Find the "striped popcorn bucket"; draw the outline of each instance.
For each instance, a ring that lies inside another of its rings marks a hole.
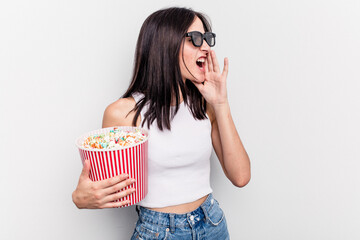
[[[148,183],[147,179],[148,173],[148,166],[147,162],[148,152],[148,133],[145,129],[136,127],[116,127],[121,130],[130,131],[140,130],[140,132],[146,136],[144,140],[131,146],[112,149],[93,149],[85,148],[82,146],[85,139],[91,135],[107,133],[115,128],[112,127],[95,130],[87,133],[77,139],[76,144],[79,150],[82,162],[83,164],[86,159],[90,160],[90,179],[93,181],[98,181],[113,177],[124,173],[128,174],[130,178],[136,179],[136,182],[123,189],[133,188],[137,189],[134,193],[130,195],[117,200],[115,201],[121,201],[130,200],[129,204],[122,206],[124,207],[136,204],[144,198],[148,191]]]

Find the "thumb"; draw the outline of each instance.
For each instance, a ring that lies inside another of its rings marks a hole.
[[[83,167],[81,174],[81,177],[84,178],[89,178],[90,172],[90,162],[87,158],[84,162]]]
[[[192,82],[197,88],[202,95],[203,87],[204,87],[203,83]]]

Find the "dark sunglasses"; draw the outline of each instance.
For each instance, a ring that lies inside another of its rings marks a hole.
[[[191,40],[194,46],[199,47],[201,47],[203,43],[203,39],[205,39],[205,40],[210,47],[213,47],[215,44],[215,40],[216,34],[211,32],[205,32],[203,35],[202,33],[197,31],[192,31],[194,32],[190,32],[186,33],[186,37],[191,37]]]

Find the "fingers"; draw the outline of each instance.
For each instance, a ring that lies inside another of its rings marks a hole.
[[[220,73],[220,67],[217,59],[216,54],[214,50],[211,50],[208,55],[207,57],[207,61],[205,62],[205,66],[206,72],[216,72]],[[228,60],[226,57],[224,60],[224,72],[226,69],[226,75],[227,77],[228,64]]]
[[[209,73],[210,72],[214,71],[212,57],[211,51],[212,52],[211,50],[208,55],[206,60],[208,68]]]
[[[210,53],[211,53],[210,56],[211,54],[211,59],[213,67],[213,71],[218,72],[220,72],[220,70],[219,66],[215,52],[216,51],[211,50]]]
[[[207,56],[205,63],[205,73],[208,73],[209,71],[209,67],[208,58]]]
[[[129,186],[134,183],[135,183],[135,179],[126,179],[128,180],[124,180],[116,184],[104,189],[104,193],[105,195],[109,195],[116,192],[128,187]]]
[[[102,180],[96,183],[100,186],[98,187],[103,189],[111,187],[127,179],[130,176],[127,174],[121,174],[114,177],[103,180]]]
[[[120,207],[130,203],[130,201],[128,200],[120,201],[122,202],[116,201],[122,198],[126,197],[134,193],[136,190],[135,188],[131,188],[125,189],[125,187],[127,187],[134,183],[134,179],[129,179],[121,182],[112,187],[107,188],[104,192],[103,192],[105,196],[102,200],[103,204],[102,203],[101,208],[109,208]]]
[[[130,189],[120,191],[107,196],[107,197],[104,198],[104,202],[110,202],[115,201],[119,199],[123,198],[132,194],[137,190],[134,188],[128,188]]]
[[[126,201],[110,202],[103,205],[102,208],[116,208],[124,206],[131,203],[129,202],[131,201],[127,200]]]
[[[129,178],[128,174],[122,174],[112,178],[107,179],[100,181],[91,181],[89,176],[90,170],[90,161],[85,159],[84,164],[76,190],[73,193],[72,197],[75,204],[79,208],[86,208],[91,209],[96,208],[119,207],[130,203],[125,201],[119,202],[112,202],[125,197],[132,194],[135,190],[135,188],[129,187],[136,182]]]
[[[95,203],[98,206],[95,208],[106,208],[119,207],[128,204],[123,202],[119,203],[120,202],[113,203],[113,202],[130,195],[134,193],[137,190],[134,188],[129,188],[130,185],[134,184],[135,179],[128,179],[128,174],[123,174],[112,178],[97,182],[92,183],[95,184],[94,189],[96,193],[94,191]],[[116,181],[121,180],[120,183]],[[105,188],[104,186],[109,186]]]
[[[228,73],[228,69],[229,63],[228,62],[228,58],[225,58],[224,61],[224,66],[222,74],[225,78],[226,80]]]

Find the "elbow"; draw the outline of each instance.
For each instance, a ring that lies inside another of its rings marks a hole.
[[[245,163],[239,164],[240,165],[232,168],[229,168],[229,166],[226,172],[225,169],[227,168],[223,167],[225,174],[230,181],[231,181],[234,186],[241,188],[247,185],[249,182],[251,178],[251,171],[250,162],[248,158],[247,161]]]
[[[232,184],[237,187],[240,188],[245,187],[249,182],[251,178],[249,173],[247,176],[243,176],[236,179],[232,181]]]
[[[248,165],[247,165],[240,170],[232,183],[233,183],[234,186],[241,188],[247,185],[249,182],[251,178],[251,172],[250,161],[248,158]]]
[[[78,209],[82,209],[81,208],[79,204],[78,197],[76,193],[76,192],[75,190],[72,194],[72,200],[75,205]]]

